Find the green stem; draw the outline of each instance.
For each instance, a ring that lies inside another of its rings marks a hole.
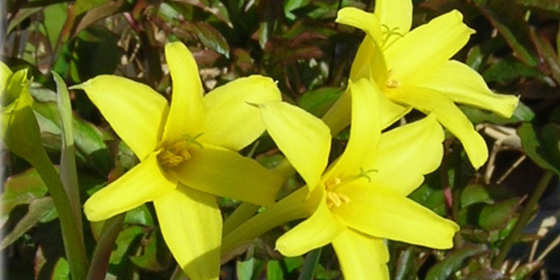
[[[529,221],[532,215],[534,210],[538,205],[539,200],[546,189],[548,184],[553,177],[554,173],[550,170],[546,170],[545,174],[543,175],[536,188],[529,198],[525,208],[517,222],[509,235],[508,235],[500,249],[498,256],[493,260],[492,265],[493,269],[499,269],[502,265],[506,258],[508,253],[515,242],[518,238],[520,233]]]
[[[115,241],[118,235],[121,231],[123,222],[126,214],[120,214],[106,221],[103,226],[100,237],[96,245],[92,258],[91,263],[86,280],[102,280],[106,278],[107,270],[110,256],[115,245]]]
[[[43,149],[41,154],[34,157],[31,162],[47,186],[50,194],[52,198],[60,220],[63,241],[66,254],[70,268],[72,279],[78,280],[85,279],[88,265],[84,244],[81,237],[82,230],[82,226],[77,222],[67,195],[61,182],[58,174],[44,150]]]
[[[273,228],[293,220],[304,218],[310,215],[310,205],[315,204],[311,201],[307,200],[308,192],[307,187],[302,187],[264,211],[258,214],[236,228],[224,237],[221,248],[223,256],[227,255],[238,246],[257,237]]]

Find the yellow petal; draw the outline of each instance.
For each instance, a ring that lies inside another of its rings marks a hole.
[[[213,90],[204,97],[203,101],[206,111],[204,123],[204,134],[199,138],[201,142],[208,143],[237,151],[245,147],[252,142],[264,132],[264,125],[261,119],[259,109],[247,103],[258,104],[273,101],[281,101],[281,93],[272,79],[258,75],[254,75],[249,77],[237,79],[227,84]]]
[[[483,109],[489,110],[503,117],[507,118],[511,117],[519,101],[517,97],[510,95],[495,94],[489,89],[481,75],[462,62],[451,60],[444,63],[438,68],[425,80],[420,83],[419,86],[434,89],[444,93],[455,102],[471,105]]]
[[[377,85],[384,85],[387,83],[388,75],[388,71],[386,61],[381,49],[378,44],[370,37],[366,36],[359,47],[352,64],[350,75],[350,80],[357,81],[361,78],[373,79]]]
[[[474,128],[472,124],[457,106],[446,96],[442,93],[431,89],[416,87],[402,88],[396,90],[392,90],[388,93],[388,97],[396,102],[401,103],[408,104],[425,113],[434,112],[439,122],[460,140],[474,168],[477,169],[485,163],[488,157],[488,151],[486,143],[480,134]]]
[[[323,202],[318,204],[317,209],[310,218],[302,222],[279,238],[276,243],[276,249],[285,256],[289,257],[302,255],[311,250],[327,245],[344,231],[347,228],[342,220],[331,212],[324,201],[324,192],[323,190],[322,200]]]
[[[130,210],[164,195],[174,189],[177,185],[177,181],[165,175],[158,165],[156,153],[152,153],[143,161],[115,181],[92,195],[84,204],[84,212],[89,221],[97,221],[104,220],[123,212]]]
[[[287,158],[294,168],[298,171],[305,181],[311,192],[318,183],[321,176],[327,165],[328,157],[330,151],[331,139],[329,128],[319,119],[300,108],[283,102],[269,102],[259,105],[263,121],[268,132],[278,147]]]
[[[350,91],[346,90],[342,96],[338,99],[322,118],[325,123],[331,130],[331,135],[335,136],[350,124],[351,114],[351,104]],[[395,103],[390,100],[382,93],[379,97],[381,116],[381,128],[385,129],[405,115],[413,108],[410,107],[404,107]]]
[[[260,205],[269,205],[273,204],[279,189],[283,182],[283,178],[268,170],[255,161],[228,150],[214,149],[194,149],[190,150],[191,158],[183,163],[172,169],[170,171],[180,182],[192,188],[208,193],[220,196],[227,197]]]
[[[168,104],[164,97],[163,97],[146,85],[127,79],[120,77],[108,75],[103,75],[89,80],[82,84],[72,87],[74,89],[83,89],[91,100],[114,130],[119,137],[124,141],[141,160],[153,152],[157,144],[161,138],[161,135],[168,111]]]
[[[165,143],[172,143],[184,138],[184,134],[194,137],[202,133],[203,127],[202,127],[204,112],[202,101],[202,85],[200,79],[196,62],[190,52],[185,45],[180,42],[174,42],[165,45],[165,54],[171,77],[172,83],[172,98],[169,113],[165,127],[164,138]]]
[[[375,8],[374,12],[379,18],[381,25],[395,32],[402,34],[406,34],[410,30],[412,22],[412,16],[413,8],[412,1],[408,0],[377,0],[375,3]]]
[[[447,249],[453,247],[453,236],[460,228],[453,222],[443,218],[417,203],[397,193],[386,189],[364,184],[355,183],[341,186],[338,190],[349,198],[350,202],[332,208],[333,213],[341,217],[346,222],[347,226],[372,236],[394,240],[439,249]]]
[[[331,242],[336,253],[345,279],[364,280],[376,279],[379,280],[389,280],[389,272],[386,264],[389,259],[389,253],[387,248],[382,239],[369,236],[348,228]]]
[[[352,120],[349,140],[345,150],[328,175],[343,178],[347,176],[360,174],[360,169],[364,167],[364,163],[373,161],[378,151],[378,145],[381,134],[381,130],[379,100],[381,93],[375,84],[366,79],[361,79],[355,83],[350,82],[349,87],[351,92],[352,112]]]
[[[390,189],[406,197],[424,181],[424,175],[435,171],[441,163],[443,155],[443,147],[444,133],[434,114],[430,114],[422,120],[393,129],[388,132],[382,134],[379,149],[379,153],[374,165],[365,167],[364,168],[376,170],[369,174],[370,180],[370,184]]]
[[[220,249],[222,225],[222,219],[220,210],[216,202],[215,196],[179,185],[176,189],[153,201],[162,233],[165,241],[176,261],[190,279],[199,280],[218,279],[220,271]]]
[[[421,81],[430,73],[441,64],[448,60],[462,48],[468,42],[470,35],[475,32],[466,26],[462,21],[462,14],[455,10],[446,14],[440,16],[406,34],[404,37],[394,42],[385,52],[388,68],[391,72],[392,78],[404,85],[408,84],[410,85]]]
[[[373,38],[375,42],[379,43],[382,42],[382,31],[379,19],[376,14],[366,12],[362,10],[352,7],[346,7],[339,10],[335,21],[342,24],[349,25],[362,30],[369,36]]]

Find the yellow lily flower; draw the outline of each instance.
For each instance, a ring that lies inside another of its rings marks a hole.
[[[352,108],[350,138],[344,153],[325,171],[324,158],[328,156],[330,145],[329,129],[324,123],[296,107],[280,102],[272,102],[260,105],[262,117],[268,132],[290,162],[298,162],[301,157],[310,163],[304,168],[294,165],[309,187],[301,188],[251,219],[226,236],[224,240],[225,252],[242,242],[240,235],[246,240],[259,235],[277,225],[291,220],[308,218],[276,240],[276,247],[285,256],[301,255],[313,249],[332,243],[340,262],[345,279],[388,279],[388,271],[386,266],[389,256],[382,239],[390,239],[440,249],[451,248],[453,234],[460,228],[454,223],[441,217],[406,197],[423,182],[424,174],[434,171],[439,165],[443,154],[442,142],[444,134],[434,115],[430,114],[424,119],[381,134],[380,100],[382,94],[375,84],[366,79],[360,79],[357,83],[350,82],[349,87]],[[307,142],[313,149],[293,149]],[[298,135],[303,130],[308,131],[306,135]],[[290,120],[288,125],[282,120]]]
[[[425,113],[434,112],[439,122],[461,141],[473,166],[478,169],[489,157],[486,143],[467,118],[454,103],[462,103],[491,111],[503,117],[510,118],[518,103],[518,98],[510,95],[495,94],[490,90],[481,76],[465,64],[451,59],[467,42],[473,31],[462,22],[462,14],[455,10],[440,16],[421,26],[410,31],[412,19],[412,2],[407,0],[377,1],[374,14],[350,7],[341,9],[335,22],[346,24],[363,30],[367,34],[358,51],[351,69],[350,80],[355,80],[364,77],[374,80],[387,98],[396,103],[414,108]],[[406,113],[402,108],[392,106],[385,110],[387,117],[391,122]],[[337,107],[348,108],[348,104],[338,104],[325,117],[328,123],[334,123],[339,113],[335,113]],[[340,103],[349,103],[342,99]]]
[[[84,205],[84,211],[89,221],[100,221],[134,208],[144,203],[153,201],[163,236],[171,252],[179,264],[191,279],[218,279],[219,274],[222,219],[215,195],[224,196],[260,205],[272,205],[283,180],[251,159],[243,157],[236,152],[253,142],[264,130],[258,109],[246,104],[280,100],[280,93],[272,79],[259,76],[253,76],[236,80],[213,90],[203,97],[202,87],[196,63],[191,53],[181,42],[166,44],[165,55],[173,84],[173,92],[171,105],[162,96],[147,86],[121,77],[107,75],[94,78],[73,88],[83,89],[122,140],[133,150],[141,162],[118,179],[91,196]]]

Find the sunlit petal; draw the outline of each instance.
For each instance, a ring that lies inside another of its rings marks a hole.
[[[481,75],[465,64],[454,60],[451,60],[446,62],[439,67],[430,75],[417,86],[434,89],[443,92],[455,102],[471,105],[483,109],[490,110],[503,117],[507,118],[511,117],[519,101],[517,97],[510,95],[495,94],[489,89]]]
[[[388,71],[384,56],[380,47],[370,36],[366,36],[359,47],[352,64],[350,75],[350,80],[357,81],[361,78],[373,79],[377,85],[384,85],[387,83],[388,75]]]
[[[382,239],[375,238],[356,231],[350,228],[348,228],[332,241],[332,244],[336,253],[345,279],[365,280],[374,279],[382,280],[389,279],[389,272],[386,264],[389,259],[389,255],[388,250]]]
[[[154,200],[154,205],[162,233],[165,241],[178,264],[192,280],[218,279],[220,271],[220,249],[222,225],[221,213],[216,201],[215,196],[180,185],[174,190],[159,198]]]
[[[371,36],[375,42],[382,42],[382,32],[380,22],[378,16],[375,14],[366,12],[357,8],[351,7],[346,7],[339,10],[335,22],[355,27],[365,31],[367,35]]]
[[[327,245],[344,231],[346,227],[343,221],[337,216],[332,214],[324,201],[323,203],[319,203],[317,209],[310,218],[302,222],[279,238],[276,243],[276,248],[279,252],[288,257],[301,255],[311,250]],[[323,202],[324,198],[324,190],[323,193]]]
[[[472,124],[457,106],[446,96],[442,93],[431,89],[417,87],[403,88],[395,90],[391,90],[387,97],[399,103],[408,104],[425,113],[434,112],[439,122],[460,140],[474,168],[477,169],[485,163],[488,157],[488,151],[486,143],[480,134],[474,128]]]
[[[132,150],[138,158],[143,159],[154,150],[161,137],[161,135],[168,111],[168,105],[166,99],[146,85],[125,78],[109,75],[102,75],[89,80],[82,84],[73,87],[73,89],[83,89],[116,133]]]
[[[180,42],[173,42],[165,46],[165,56],[170,73],[172,82],[172,98],[169,113],[165,127],[164,136],[164,142],[170,143],[183,139],[185,134],[189,135],[193,138],[203,132],[203,121],[204,109],[202,101],[202,86],[198,71],[197,64],[192,55],[185,45]]]
[[[270,102],[259,105],[262,118],[268,132],[278,147],[304,179],[311,191],[317,184],[321,176],[327,165],[331,142],[330,130],[322,121],[300,108],[284,102]]]
[[[375,84],[366,79],[361,79],[355,83],[350,82],[349,87],[351,94],[352,109],[351,114],[352,116],[350,134],[349,140],[345,150],[330,172],[331,175],[342,178],[347,176],[359,174],[365,163],[373,161],[378,151],[378,144],[381,134],[381,114],[379,106],[379,96],[381,93]]]
[[[462,48],[467,42],[470,36],[474,31],[466,26],[462,21],[463,18],[460,12],[455,10],[446,14],[439,16],[428,23],[413,30],[400,39],[394,42],[385,52],[388,69],[391,71],[391,77],[402,84],[412,84],[421,81],[430,73],[441,64],[448,60]]]
[[[154,199],[166,194],[172,190],[177,186],[177,181],[163,173],[158,164],[156,153],[152,153],[142,162],[127,172],[121,177],[92,195],[84,204],[84,211],[89,221],[98,221],[107,219],[117,214],[128,211]]]
[[[443,147],[444,133],[434,114],[429,114],[428,116],[419,121],[396,128],[382,134],[379,149],[379,153],[374,165],[368,165],[363,168],[375,170],[376,171],[369,174],[370,184],[387,188],[399,193],[404,196],[408,195],[422,183],[424,179],[424,175],[432,172],[438,168],[441,163],[443,155]]]
[[[339,215],[346,223],[350,227],[373,236],[439,249],[446,249],[453,246],[453,236],[460,228],[451,221],[443,218],[417,203],[397,193],[384,188],[377,188],[370,185],[356,183],[342,186],[337,190],[349,198],[350,202],[332,208],[333,213]]]
[[[185,185],[204,192],[248,202],[259,205],[269,205],[273,204],[280,186],[283,182],[283,178],[268,170],[250,158],[246,158],[234,152],[228,150],[208,149],[191,149],[190,153],[192,157],[188,160],[169,171]]]
[[[227,148],[238,151],[252,142],[264,132],[264,125],[261,119],[259,109],[247,103],[258,104],[273,101],[281,101],[281,93],[272,79],[256,75],[247,78],[243,78],[237,79],[213,90],[204,97],[203,101],[206,111],[204,126],[205,127],[204,134],[200,137],[200,141]]]
[[[413,6],[412,1],[408,0],[377,0],[375,3],[375,8],[374,12],[378,17],[381,25],[384,26],[390,30],[402,34],[406,34],[410,30],[412,22],[413,10]]]

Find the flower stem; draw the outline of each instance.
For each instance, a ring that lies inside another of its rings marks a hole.
[[[293,220],[304,218],[310,215],[310,205],[313,203],[307,199],[308,191],[307,187],[302,187],[264,211],[258,214],[239,226],[229,233],[225,235],[222,244],[222,256],[227,255],[240,244],[253,239],[268,231],[273,228]]]
[[[58,174],[44,150],[43,149],[41,154],[36,156],[30,162],[35,168],[45,183],[53,200],[56,210],[57,210],[61,226],[63,242],[70,269],[72,279],[85,279],[88,267],[88,263],[85,250],[85,246],[81,237],[82,229],[81,224],[78,224],[67,195],[61,182]]]
[[[550,170],[546,170],[545,174],[543,175],[536,188],[529,198],[525,208],[522,213],[519,219],[510,233],[505,240],[499,251],[498,255],[493,261],[491,266],[495,269],[499,269],[502,265],[506,258],[508,253],[513,245],[517,239],[521,231],[526,225],[529,221],[532,215],[533,211],[537,205],[548,184],[553,177],[554,173]]]

